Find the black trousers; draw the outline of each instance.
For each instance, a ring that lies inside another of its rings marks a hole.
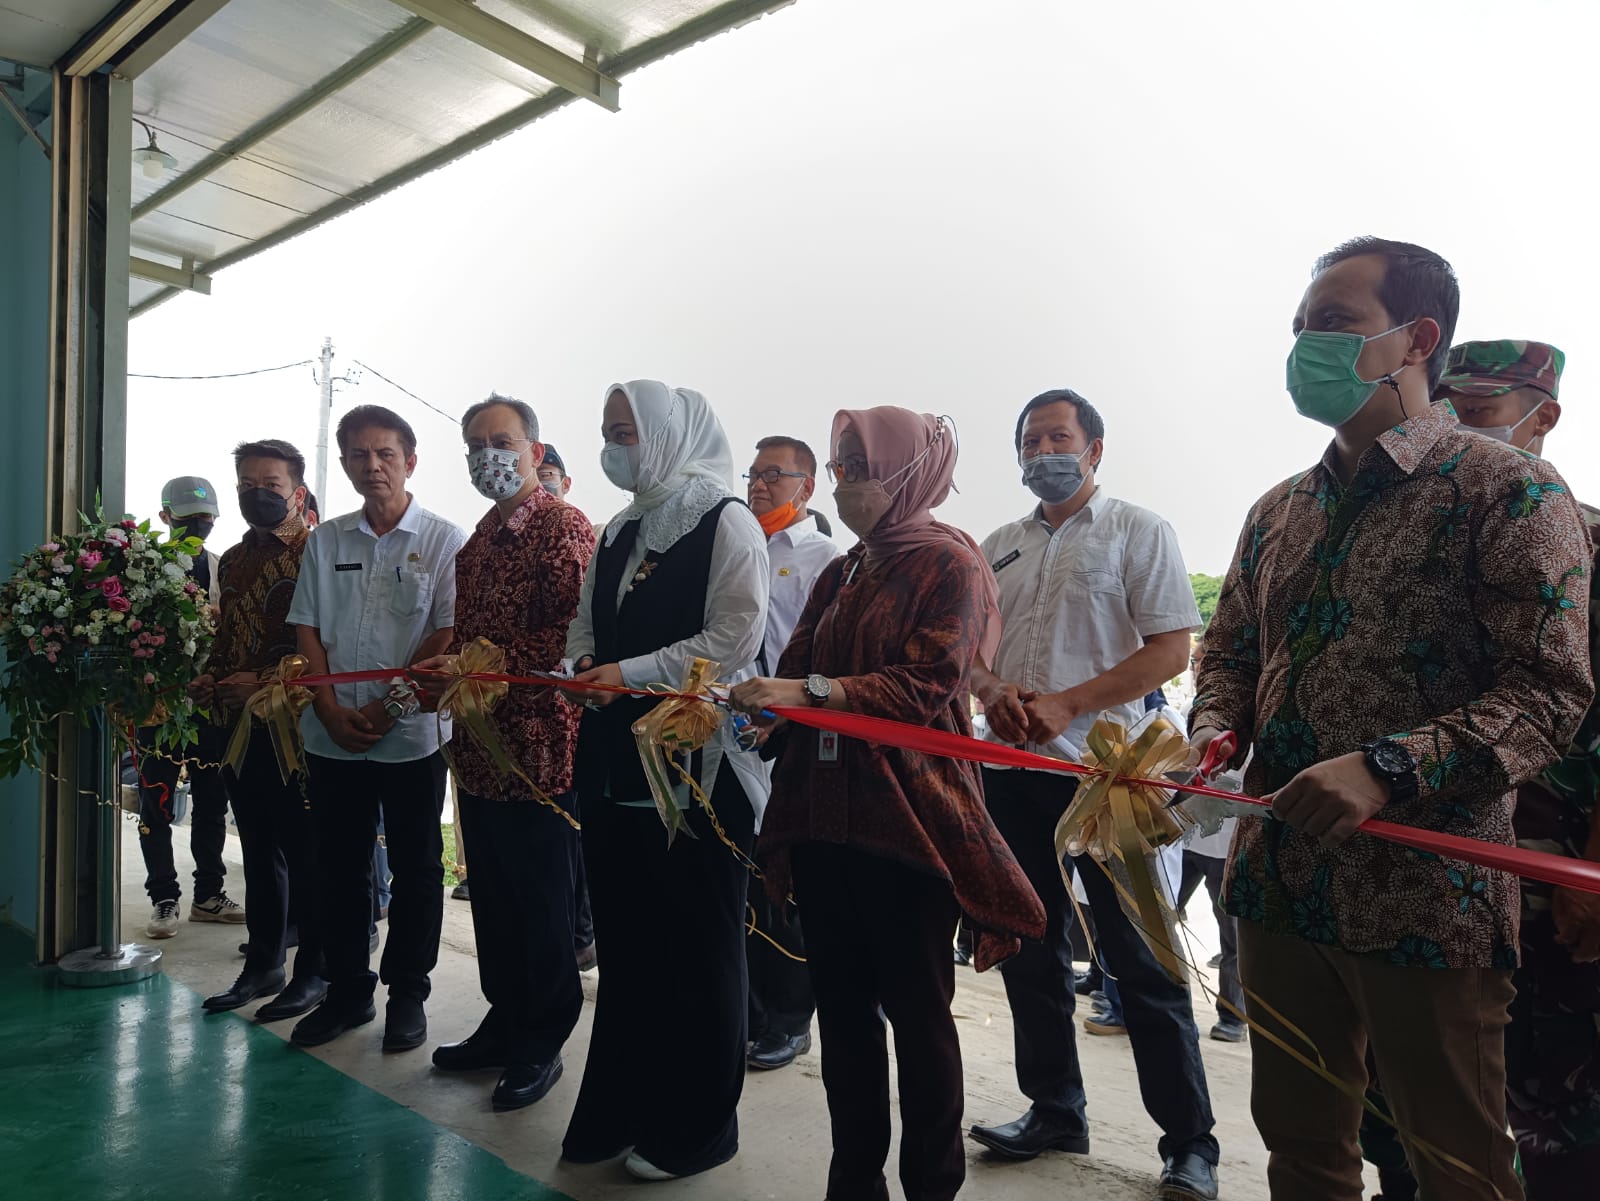
[[[288,929],[294,924],[301,933],[293,971],[296,978],[320,977],[325,970],[320,927],[320,883],[313,818],[298,777],[284,783],[267,728],[256,725],[239,775],[226,766],[221,773],[235,816],[243,856],[247,906],[248,950],[245,971],[271,972],[285,965]]]
[[[940,878],[846,846],[806,842],[793,850],[796,895],[806,927],[810,969],[818,1007],[823,1073],[834,1145],[827,1186],[828,1201],[887,1201],[889,1194],[883,1171],[890,1145],[890,1103],[886,1030],[881,1011],[895,1031],[902,1127],[899,1173],[907,1201],[949,1201],[960,1190],[966,1169],[961,1124],[964,1100],[960,1044],[950,1007],[954,994],[953,936],[959,913],[950,885]]]
[[[754,929],[747,936],[747,957],[749,965],[749,1036],[753,1041],[770,1032],[795,1038],[809,1031],[815,1004],[797,910],[792,904],[775,905],[767,894],[763,880],[751,874],[747,897],[754,917]],[[773,939],[791,954],[786,955],[767,939]]]
[[[432,989],[429,974],[436,963],[443,915],[443,845],[440,825],[446,784],[446,765],[437,751],[424,759],[400,763],[338,759],[309,755],[310,786],[323,888],[323,941],[330,991],[327,1003],[361,1010],[371,999],[379,977],[370,970],[368,945],[373,901],[373,850],[381,802],[393,883],[388,935],[381,964],[381,978],[393,995],[425,1000]]]
[[[180,900],[181,894],[172,848],[172,830],[175,796],[184,754],[189,754],[191,852],[195,862],[193,901],[207,901],[223,892],[226,871],[222,856],[225,844],[228,800],[219,765],[226,748],[229,732],[204,722],[200,725],[198,743],[186,752],[170,750],[141,756],[140,766],[140,847],[147,871],[145,886],[152,903]],[[141,750],[154,750],[153,730],[140,730],[137,737]]]
[[[584,950],[595,942],[593,917],[580,834],[580,845],[573,857],[574,932],[573,943],[575,952]]]
[[[597,943],[605,954],[584,1078],[562,1149],[569,1158],[591,1162],[632,1146],[653,1165],[683,1176],[730,1159],[738,1147],[737,1107],[745,1079],[747,973],[743,922],[748,871],[718,837],[698,806],[685,812],[694,838],[680,832],[670,848],[655,808],[624,806],[597,796],[582,798],[583,846]],[[727,837],[748,854],[753,838],[753,811],[730,766],[722,765],[711,798]]]
[[[1245,1000],[1238,972],[1238,919],[1223,910],[1221,899],[1227,864],[1225,859],[1200,855],[1186,849],[1183,854],[1183,870],[1177,905],[1182,909],[1202,881],[1211,900],[1218,925],[1221,956],[1218,986],[1219,999],[1216,1006],[1219,1018],[1234,1021],[1245,1011]],[[1224,1002],[1231,1004],[1233,1009],[1226,1008]]]
[[[1001,966],[1014,1023],[1015,1055],[1019,1087],[1038,1110],[1051,1112],[1082,1134],[1088,1134],[1085,1094],[1073,1023],[1075,1001],[1068,933],[1071,907],[1054,848],[1054,828],[1074,794],[1075,784],[1051,773],[983,770],[989,812],[1043,902],[1048,920],[1043,942],[1024,941],[1021,953]],[[1158,1146],[1163,1157],[1192,1151],[1215,1165],[1219,1151],[1189,989],[1173,981],[1149,950],[1122,909],[1113,886],[1100,866],[1084,857],[1077,865],[1092,910],[1099,953],[1107,973],[1117,979],[1145,1109],[1164,1132]]]
[[[506,1046],[511,1061],[542,1065],[556,1058],[581,1015],[583,996],[573,949],[573,863],[579,852],[577,832],[549,808],[531,800],[491,800],[458,788],[467,861],[471,866],[470,900],[482,991],[491,1008],[478,1028],[491,1039]],[[570,808],[576,800],[570,792],[554,799]]]

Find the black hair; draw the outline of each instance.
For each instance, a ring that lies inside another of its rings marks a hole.
[[[383,406],[367,404],[355,407],[341,417],[336,430],[336,441],[342,456],[346,453],[348,436],[353,433],[370,428],[387,429],[398,434],[407,457],[414,455],[417,443],[413,429],[400,415]]]
[[[1313,280],[1335,264],[1360,255],[1379,255],[1387,262],[1384,277],[1378,289],[1378,297],[1394,324],[1406,324],[1424,317],[1433,319],[1440,327],[1440,339],[1427,364],[1429,393],[1438,387],[1453,342],[1460,301],[1459,281],[1451,265],[1441,256],[1418,245],[1368,236],[1353,238],[1318,258],[1312,273]]]
[[[531,442],[539,442],[539,423],[534,410],[525,402],[518,399],[492,392],[488,398],[473,405],[464,413],[461,423],[462,434],[465,439],[468,425],[482,412],[497,405],[508,407],[516,412],[524,425],[526,438]]]
[[[287,464],[292,481],[296,487],[304,486],[305,459],[302,453],[289,442],[279,439],[264,439],[242,442],[233,451],[236,472],[245,460],[251,458],[270,458],[279,460]]]
[[[797,438],[781,435],[763,437],[756,445],[757,452],[769,449],[788,449],[792,451],[798,464],[808,476],[815,477],[817,473],[817,462],[815,454],[808,444]]]
[[[1022,438],[1026,421],[1030,413],[1039,408],[1056,403],[1069,403],[1075,407],[1079,424],[1089,441],[1104,438],[1105,428],[1103,419],[1096,408],[1086,399],[1071,389],[1062,388],[1047,391],[1036,396],[1027,402],[1017,420],[1015,431],[1015,444],[1017,452],[1020,456]]]

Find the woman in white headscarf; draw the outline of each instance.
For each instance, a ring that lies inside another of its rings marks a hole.
[[[605,961],[582,1088],[563,1145],[564,1159],[591,1164],[627,1153],[626,1170],[646,1181],[688,1176],[726,1162],[738,1150],[737,1107],[745,1074],[747,977],[743,923],[748,873],[683,787],[678,799],[689,829],[670,844],[653,803],[630,727],[656,702],[588,693],[575,766],[596,939]],[[610,388],[604,409],[602,469],[633,501],[607,525],[583,585],[578,614],[569,629],[568,650],[582,681],[641,688],[679,685],[687,662],[696,656],[717,662],[723,681],[747,678],[761,645],[768,591],[767,542],[758,522],[730,488],[734,467],[729,441],[703,395],[653,381],[635,381]],[[741,751],[726,723],[709,745],[685,764],[711,801],[727,837],[748,854],[767,781],[757,757]]]

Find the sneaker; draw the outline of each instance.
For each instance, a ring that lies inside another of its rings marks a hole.
[[[465,901],[470,901],[470,896],[468,883],[467,879],[463,877],[459,881],[450,894],[453,899]]]
[[[1222,1018],[1212,1027],[1209,1033],[1209,1037],[1214,1040],[1232,1043],[1242,1043],[1246,1041],[1248,1036],[1247,1029],[1243,1022],[1230,1015]]]
[[[154,907],[151,919],[146,929],[147,937],[161,939],[173,937],[177,930],[180,920],[179,902],[175,900],[165,900],[157,903]]]
[[[1106,1036],[1126,1036],[1128,1032],[1124,1022],[1119,1018],[1101,1010],[1085,1020],[1084,1029],[1087,1034]]]
[[[246,910],[222,892],[205,901],[196,901],[191,903],[188,919],[192,922],[209,922],[231,924],[243,924],[246,920]]]
[[[1212,970],[1218,970],[1222,965],[1222,954],[1219,952],[1211,957],[1207,963],[1208,968]]]

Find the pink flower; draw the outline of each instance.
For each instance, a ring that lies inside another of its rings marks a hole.
[[[58,653],[55,651],[48,651],[45,656],[45,657],[48,662],[53,664],[58,662]]]
[[[103,557],[98,551],[90,550],[83,550],[77,557],[76,562],[79,567],[85,570],[91,569],[102,561]]]
[[[130,621],[129,625],[129,629],[134,632],[139,631],[142,627],[142,622],[136,618]]]
[[[147,672],[143,678],[143,683],[146,685],[153,685],[156,681],[156,676],[152,673]]]
[[[52,541],[42,544],[39,548],[41,552],[52,555],[56,552],[62,549],[59,543]]]
[[[126,613],[131,611],[132,607],[132,603],[125,596],[119,595],[107,596],[107,603],[110,609],[114,611]]]
[[[108,576],[97,585],[100,590],[108,600],[123,595],[123,588],[120,578],[116,576]]]
[[[133,531],[137,529],[137,523],[131,520],[123,520],[120,524],[121,528],[126,530]]]
[[[184,590],[187,594],[192,596],[198,594],[199,590],[198,586],[191,581],[185,584]]]

